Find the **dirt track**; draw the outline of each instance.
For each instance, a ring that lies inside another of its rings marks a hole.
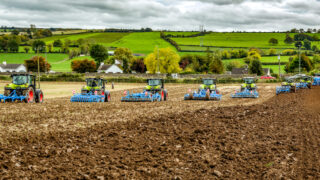
[[[186,85],[172,85],[168,87],[170,100],[167,102],[145,103],[119,103],[122,92],[113,92],[113,102],[105,104],[74,104],[67,102],[68,98],[52,99],[41,105],[8,104],[0,106],[2,112],[0,127],[0,177],[13,177],[20,178],[24,177],[45,178],[63,177],[84,178],[159,178],[163,179],[174,178],[190,179],[237,178],[243,179],[252,178],[291,178],[295,179],[308,178],[316,179],[320,177],[320,88],[309,90],[302,90],[295,94],[285,94],[278,96],[274,96],[274,85],[261,85],[260,89],[261,99],[242,99],[232,100],[229,96],[236,86],[227,86],[219,89],[223,91],[224,99],[220,102],[186,102],[182,101],[183,94],[189,89]]]

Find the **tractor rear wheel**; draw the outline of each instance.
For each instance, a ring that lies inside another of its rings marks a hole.
[[[307,86],[310,90],[312,88],[312,84],[310,83],[308,83]]]
[[[106,91],[104,92],[105,98],[105,102],[110,102],[111,101],[111,97],[110,92]]]
[[[39,89],[37,90],[36,91],[36,103],[43,103],[43,99],[44,95],[43,97],[43,92]]]
[[[25,95],[26,96],[25,101],[27,103],[33,103],[35,99],[35,93],[33,88],[31,87],[29,87]]]
[[[164,101],[167,101],[168,95],[167,90],[162,91],[164,92]]]
[[[6,90],[5,88],[4,95],[5,96],[9,96],[11,92],[9,91],[11,90]]]
[[[193,100],[193,93],[190,93],[189,96],[189,100]]]
[[[291,90],[289,90],[293,93],[296,93],[296,86],[291,86]]]
[[[207,91],[206,93],[205,100],[210,100],[210,91]]]

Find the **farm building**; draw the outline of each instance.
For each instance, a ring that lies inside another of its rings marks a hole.
[[[0,64],[0,72],[27,72],[25,65],[21,64],[7,64],[6,62],[2,62],[4,63]]]
[[[123,73],[123,70],[117,65],[116,64],[110,65],[102,63],[98,69],[98,73]]]

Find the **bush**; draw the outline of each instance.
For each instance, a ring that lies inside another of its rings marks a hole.
[[[226,65],[227,72],[228,71],[232,71],[233,68],[240,68],[241,66],[240,62],[235,60],[230,62]]]
[[[263,71],[261,61],[257,59],[253,59],[250,64],[249,67],[249,72],[252,74],[256,74],[260,76],[261,75],[263,75]]]
[[[222,58],[223,59],[231,59],[231,55],[228,51],[224,50],[224,52],[223,50],[221,54]]]
[[[292,60],[288,62],[285,68],[285,70],[287,73],[291,73],[298,72],[299,64],[299,56],[297,55],[295,55]],[[309,57],[304,54],[301,54],[301,70],[302,72],[305,71],[309,72],[310,71],[313,69],[312,62]]]
[[[46,72],[50,71],[51,67],[51,65],[47,62],[45,58],[41,56],[37,57],[39,56],[35,56],[28,60],[25,60],[25,65],[27,69],[28,72],[38,72],[38,60],[39,62],[40,68],[40,72]]]
[[[96,70],[96,63],[92,60],[85,59],[83,60],[75,60],[71,62],[71,67],[73,72],[74,71],[80,73],[91,72],[95,72]]]
[[[229,53],[231,54],[231,58],[236,59],[236,58],[240,58],[240,54],[238,50],[233,50]]]
[[[283,51],[282,54],[285,55],[292,55],[297,54],[295,53],[297,52],[292,49],[287,49]]]
[[[273,45],[277,45],[278,44],[278,40],[274,38],[272,38],[269,40],[269,44]]]
[[[273,56],[277,55],[277,51],[274,49],[270,49],[268,53],[269,56]]]
[[[64,74],[50,75],[42,75],[41,78],[42,81],[64,81],[79,82],[83,82],[85,79],[83,74],[69,73],[62,73]]]

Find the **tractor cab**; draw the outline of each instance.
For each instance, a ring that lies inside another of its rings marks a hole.
[[[246,77],[248,78],[243,78],[243,82],[244,82],[241,86],[241,91],[243,91],[245,89],[253,90],[256,89],[255,78],[253,77]]]
[[[97,91],[98,93],[100,92],[104,92],[105,88],[105,85],[106,81],[104,79],[100,78],[87,78],[86,81],[86,86],[83,87],[81,91],[83,93],[81,94]]]
[[[199,91],[203,90],[203,89],[212,91],[216,90],[216,79],[203,79],[203,83],[204,84],[200,85]]]
[[[312,77],[310,76],[302,76],[300,80],[300,82],[305,83],[311,83],[312,81]]]
[[[295,83],[295,79],[291,77],[290,78],[286,78],[284,82],[283,81],[281,85],[284,86],[295,86],[296,84]]]
[[[148,79],[147,82],[148,85],[145,88],[146,91],[151,91],[156,92],[161,91],[164,87],[164,80],[162,79]]]
[[[7,96],[14,90],[18,90],[19,88],[19,91],[17,91],[17,94],[22,95],[24,95],[26,90],[30,87],[32,87],[35,91],[36,87],[36,76],[29,74],[13,74],[11,75],[12,81],[11,83],[6,85],[5,88],[5,95]]]

